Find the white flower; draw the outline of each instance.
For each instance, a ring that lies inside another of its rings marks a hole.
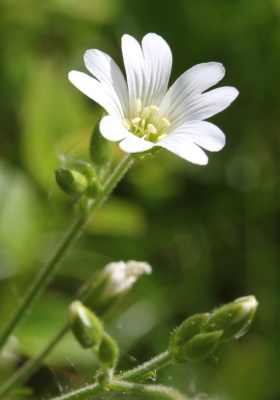
[[[101,272],[101,280],[108,277],[107,287],[106,285],[105,292],[107,293],[103,293],[103,296],[114,295],[118,293],[123,293],[132,288],[133,285],[141,275],[146,274],[151,274],[152,270],[151,266],[148,263],[131,260],[130,261],[124,262],[125,261],[113,262],[107,264]]]
[[[214,62],[198,64],[181,75],[171,87],[167,90],[172,64],[172,53],[164,39],[153,33],[145,35],[142,41],[142,46],[132,37],[126,34],[122,38],[122,50],[127,79],[127,83],[119,68],[109,55],[95,49],[86,51],[84,59],[86,67],[96,77],[93,78],[81,72],[71,71],[69,75],[70,81],[82,92],[102,106],[109,113],[100,121],[100,132],[107,139],[113,141],[120,141],[119,145],[122,150],[129,153],[135,153],[149,151],[155,147],[162,147],[195,164],[207,164],[208,159],[205,153],[200,147],[210,151],[218,151],[225,145],[225,137],[223,133],[217,126],[204,120],[227,108],[238,95],[238,91],[232,87],[222,87],[206,92],[205,91],[220,81],[226,72],[222,64]]]

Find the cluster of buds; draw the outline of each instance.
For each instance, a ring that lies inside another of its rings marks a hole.
[[[210,313],[197,314],[184,321],[172,334],[170,344],[170,351],[175,361],[181,363],[189,361],[199,361],[206,357],[221,343],[229,339],[241,337],[248,329],[254,317],[258,303],[254,296],[249,296],[240,298],[217,309]]]
[[[86,349],[92,349],[95,354],[102,369],[107,370],[111,370],[115,367],[119,353],[118,346],[111,336],[105,331],[100,320],[90,309],[86,307],[79,301],[74,301],[69,308],[69,323],[75,337],[82,347]]]
[[[105,139],[101,135],[99,131],[99,124],[96,124],[91,137],[89,152],[90,162],[80,162],[78,161],[73,163],[74,165],[69,168],[61,168],[54,170],[56,181],[61,190],[70,197],[76,199],[83,197],[94,199],[100,192],[102,184],[110,171],[110,167],[112,156],[112,142]]]
[[[79,297],[83,302],[77,300],[72,303],[69,308],[69,324],[75,337],[82,347],[87,349],[90,348],[95,353],[102,370],[113,370],[117,362],[119,351],[117,345],[111,336],[105,331],[101,322],[99,316],[103,315],[117,305],[122,298],[129,292],[139,277],[144,274],[150,274],[152,270],[151,266],[145,262],[132,261],[123,261],[110,263],[104,267],[86,287],[82,288]]]

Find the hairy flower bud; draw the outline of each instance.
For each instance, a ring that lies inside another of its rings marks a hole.
[[[75,301],[70,304],[69,310],[69,323],[73,333],[77,340],[83,348],[98,348],[102,340],[103,334],[103,328],[101,323],[97,316],[93,313],[79,301]]]
[[[182,346],[181,351],[177,358],[175,358],[177,362],[199,361],[207,357],[214,348],[219,341],[224,331],[220,331],[216,331],[209,333],[200,333],[196,335],[188,341]]]
[[[55,172],[56,181],[59,187],[69,196],[73,198],[78,198],[86,192],[88,188],[88,179],[82,174],[76,170],[59,168],[53,172]]]
[[[221,339],[238,338],[244,334],[247,330],[251,323],[255,314],[258,303],[254,296],[246,296],[248,297],[243,297],[236,300],[223,306],[211,313],[204,325],[203,330],[206,332],[210,332],[218,330],[223,330],[223,334]]]
[[[197,314],[190,317],[183,322],[172,334],[170,344],[170,350],[172,353],[175,360],[179,362],[185,362],[186,358],[182,350],[188,341],[201,332],[201,328],[206,320],[209,314],[207,312],[202,314]]]
[[[99,178],[102,180],[104,179],[109,171],[113,153],[113,143],[109,141],[102,136],[99,131],[99,122],[94,128],[92,134],[90,142],[90,146],[89,150],[90,158],[94,166],[98,173]]]
[[[103,270],[101,270],[90,285],[88,285],[80,295],[85,299],[85,303],[98,314],[107,312],[112,307],[129,291],[140,276],[144,274],[150,274],[152,270],[151,266],[145,262],[129,261],[125,262],[122,261],[118,262],[113,262],[106,265]]]
[[[104,331],[103,336],[100,345],[96,354],[99,362],[104,369],[110,369],[114,368],[117,362],[119,354],[119,350],[117,345],[113,338],[108,334]]]

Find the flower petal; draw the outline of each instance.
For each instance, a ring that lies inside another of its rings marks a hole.
[[[190,140],[186,134],[182,133],[178,133],[170,136],[155,145],[165,148],[170,151],[184,159],[191,162],[195,164],[204,165],[208,164],[208,158],[204,151]]]
[[[122,39],[122,47],[123,55],[127,78],[131,108],[131,114],[135,116],[136,111],[135,104],[137,98],[141,99],[143,106],[158,105],[167,88],[169,78],[172,64],[172,54],[170,49],[166,42],[158,35],[152,33],[145,36],[142,41],[143,51],[139,43],[132,37],[128,35],[124,35]]]
[[[191,96],[201,93],[218,83],[225,75],[225,69],[221,63],[213,62],[207,63],[202,63],[195,66],[191,68],[181,75],[169,89],[167,93],[162,102],[161,108],[165,109],[165,108],[169,109],[170,105],[174,107],[183,102]]]
[[[99,104],[110,114],[122,118],[121,113],[120,105],[115,101],[114,96],[112,96],[112,92],[105,87],[102,83],[84,73],[76,71],[71,71],[68,76],[69,79],[72,84],[77,87],[80,91]]]
[[[101,133],[103,137],[111,141],[118,141],[123,139],[126,138],[129,132],[125,129],[120,120],[115,117],[108,115],[101,119],[99,127]]]
[[[159,104],[167,89],[172,66],[172,54],[170,48],[164,39],[161,36],[151,33],[145,36],[142,41],[142,45],[146,67],[146,73],[148,74],[149,86],[144,87],[143,100],[147,106],[152,104],[159,105]]]
[[[223,132],[215,125],[209,122],[205,121],[189,121],[176,130],[174,133],[171,133],[171,136],[179,134],[185,134],[189,140],[203,148],[210,151],[219,151],[224,147],[225,143],[225,136]]]
[[[128,91],[126,82],[124,77],[120,69],[114,61],[110,56],[96,49],[86,50],[84,57],[85,64],[87,68],[102,84],[106,85],[108,91],[111,91],[114,98],[116,102],[121,104],[121,108],[123,109],[123,113],[122,117],[127,113],[128,109]]]
[[[136,153],[145,151],[149,150],[155,146],[155,144],[151,142],[147,141],[136,136],[129,132],[128,131],[128,136],[122,141],[119,143],[119,147],[124,151],[128,153]]]
[[[202,94],[198,100],[187,106],[188,110],[188,115],[189,119],[194,120],[203,120],[209,118],[214,115],[222,111],[228,107],[235,99],[239,94],[238,90],[233,87],[221,87]]]
[[[208,118],[222,111],[229,106],[232,102],[239,94],[238,90],[233,87],[221,87],[202,94],[195,95],[185,99],[185,101],[182,100],[180,104],[177,104],[177,108],[172,107],[172,114],[169,118],[172,124],[173,130],[185,123],[189,121],[196,120],[203,120]]]

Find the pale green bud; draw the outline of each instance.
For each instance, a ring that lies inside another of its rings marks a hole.
[[[221,339],[238,338],[244,334],[247,330],[252,321],[255,314],[258,303],[254,296],[246,296],[238,299],[230,303],[225,305],[211,313],[204,325],[203,330],[206,332],[210,332],[218,330],[223,330],[223,334]]]
[[[103,334],[102,340],[98,349],[96,353],[98,360],[103,369],[110,369],[114,368],[117,362],[119,354],[119,350],[117,345],[113,338],[108,334],[105,331]]]
[[[201,332],[201,328],[206,320],[209,314],[208,313],[198,314],[191,316],[183,322],[172,334],[170,344],[170,350],[177,362],[185,362],[185,357],[182,353],[182,350],[187,342],[196,335]]]
[[[69,323],[72,331],[77,340],[83,348],[98,348],[102,340],[103,334],[103,328],[101,323],[97,316],[86,307],[79,301],[75,301],[70,304],[69,310]]]
[[[79,172],[75,170],[61,168],[54,171],[55,173],[56,181],[59,187],[69,196],[73,198],[78,198],[86,192],[88,188],[88,179],[84,175]]]
[[[113,143],[105,138],[100,134],[99,127],[99,122],[94,128],[92,133],[89,150],[90,158],[92,162],[98,173],[99,178],[102,180],[104,179],[109,171],[111,162],[113,155]]]
[[[219,341],[224,331],[215,331],[210,333],[201,333],[196,335],[188,341],[182,346],[181,351],[177,358],[175,358],[177,362],[199,361],[207,357],[214,348]]]
[[[86,287],[80,295],[84,300],[86,304],[98,314],[103,314],[106,312],[119,302],[123,297],[132,287],[139,277],[144,274],[150,274],[152,270],[151,266],[145,262],[129,261],[125,262],[121,261],[119,262],[113,262],[106,265],[95,277],[92,283]]]

